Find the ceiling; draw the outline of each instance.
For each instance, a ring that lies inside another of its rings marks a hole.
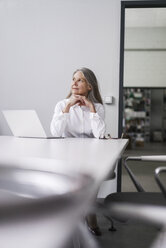
[[[125,27],[166,27],[166,8],[126,8],[125,11]]]

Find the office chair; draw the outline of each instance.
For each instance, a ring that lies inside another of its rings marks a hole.
[[[110,207],[110,211],[114,214],[112,215],[117,216],[123,218],[124,218],[124,216],[130,219],[137,220],[139,220],[139,222],[148,223],[151,225],[161,228],[158,230],[160,230],[159,234],[156,239],[153,243],[151,248],[156,248],[160,247],[161,248],[165,248],[166,244],[166,205],[164,206],[158,206],[143,204],[139,205],[141,204],[132,203],[128,202],[129,203],[113,203]],[[166,188],[160,177],[160,176],[164,171],[166,174],[166,167],[160,167],[155,169],[155,177],[156,181],[159,186],[166,201]]]
[[[166,198],[166,188],[163,183],[161,179],[160,180],[160,176],[164,171],[166,174],[166,167],[159,167],[155,169],[155,177],[156,181],[162,192],[165,198]]]
[[[88,176],[77,174],[79,175],[73,175],[35,170],[17,168],[0,165],[0,243],[2,248],[41,248],[62,247],[68,239],[73,233],[83,213],[86,209],[88,205],[88,197],[89,188],[93,187],[93,180]]]
[[[89,213],[92,214],[92,213],[97,215],[96,216],[97,218],[98,214],[99,214],[106,218],[111,224],[111,231],[116,231],[116,229],[115,229],[113,220],[106,214],[104,214],[108,211],[107,210],[104,204],[103,199],[104,198],[97,198],[96,200],[91,206],[89,210],[89,211],[88,215]],[[113,172],[111,174],[107,176],[107,180],[112,180],[116,178],[116,174],[117,173]],[[87,229],[89,229],[88,233],[90,231],[91,233],[90,228]],[[94,247],[97,247],[97,245],[96,243]],[[85,223],[86,221],[87,223],[86,218],[85,216],[85,218]],[[86,223],[86,227],[88,224]],[[101,235],[97,235],[95,236],[99,236]],[[86,235],[87,237],[89,236],[87,235]],[[85,230],[84,233],[86,232]],[[90,241],[90,238],[89,239]]]
[[[131,169],[128,165],[128,161],[146,161],[153,162],[151,161],[162,162],[166,162],[166,156],[161,156],[157,155],[159,156],[147,156],[131,157],[127,157],[124,162],[124,166],[137,191],[138,192],[119,192],[113,193],[107,196],[104,201],[106,208],[110,210],[111,209],[111,205],[116,203],[119,204],[127,203],[134,204],[146,205],[161,206],[165,207],[166,205],[166,201],[163,194],[160,192],[146,192],[134,174]],[[126,222],[128,219],[128,217],[124,215],[122,216],[115,216],[114,217],[113,212],[109,211],[109,213],[108,217],[112,219],[112,218],[117,220],[121,222]],[[112,230],[112,225],[111,227],[109,230]],[[159,186],[162,187],[160,184],[159,182]]]
[[[111,225],[112,226],[108,229],[113,232],[116,231],[116,228],[115,228],[113,219],[109,216],[108,216],[107,212],[108,214],[107,208],[104,202],[103,198],[97,198],[97,199],[93,207],[94,208],[94,212],[98,214],[101,214]],[[114,170],[114,172],[107,176],[107,180],[114,180],[116,177],[116,173]]]

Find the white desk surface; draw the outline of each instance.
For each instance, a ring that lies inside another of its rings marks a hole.
[[[69,171],[86,173],[90,175],[99,183],[105,179],[109,173],[113,172],[115,168],[116,163],[121,156],[128,142],[128,139],[115,139],[104,140],[92,138],[76,138],[54,139],[45,139],[23,138],[19,138],[11,136],[0,136],[0,164],[13,165],[35,169],[47,170],[49,171],[64,172]]]
[[[107,140],[70,138],[64,139],[55,139],[53,140],[25,138],[18,138],[10,136],[0,136],[0,165],[9,166],[14,166],[32,169],[60,172],[64,173],[73,172],[79,172],[88,174],[94,178],[94,182],[88,190],[85,195],[81,195],[81,203],[69,209],[59,217],[51,215],[42,216],[41,218],[33,219],[27,222],[17,222],[12,225],[2,224],[0,227],[1,239],[1,247],[7,248],[11,248],[15,247],[19,248],[26,247],[53,247],[53,243],[55,247],[59,247],[59,243],[66,241],[73,230],[79,221],[81,216],[85,214],[88,210],[91,203],[95,198],[97,190],[101,183],[107,176],[110,173],[114,171],[116,163],[121,156],[127,144],[127,140]],[[9,245],[8,238],[10,236],[10,243]]]

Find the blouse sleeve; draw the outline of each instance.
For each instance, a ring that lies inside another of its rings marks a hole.
[[[96,113],[90,113],[91,126],[93,134],[95,138],[103,138],[105,133],[105,129],[104,114],[104,108],[102,104],[100,104],[99,107],[96,108]]]
[[[64,107],[62,102],[59,102],[55,107],[54,114],[51,122],[50,129],[52,135],[56,137],[63,137],[63,134],[66,127],[67,121],[67,120],[69,117],[69,113],[63,113],[62,111]]]

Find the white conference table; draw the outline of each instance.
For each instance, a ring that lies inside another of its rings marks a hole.
[[[117,162],[123,153],[127,145],[128,141],[127,139],[111,139],[107,140],[91,138],[76,138],[54,139],[46,139],[24,138],[19,138],[11,136],[0,136],[0,164],[12,165],[17,166],[23,167],[27,167],[31,169],[38,169],[50,171],[61,172],[76,172],[88,174],[94,178],[96,185],[99,185],[109,175],[114,172]]]
[[[46,139],[18,138],[11,136],[0,136],[0,166],[13,166],[18,168],[38,170],[69,174],[72,173],[81,173],[90,175],[94,179],[90,189],[86,190],[86,195],[81,195],[81,200],[78,205],[71,208],[61,215],[55,215],[53,219],[51,214],[46,220],[44,216],[37,220],[32,218],[29,225],[26,221],[20,225],[19,220],[14,226],[9,224],[4,226],[4,225],[0,223],[0,239],[1,243],[4,248],[16,248],[26,247],[39,248],[44,247],[48,248],[55,244],[55,247],[59,247],[58,243],[62,244],[68,239],[78,224],[82,215],[86,213],[92,202],[96,196],[96,192],[103,180],[107,178],[107,175],[113,173],[115,169],[118,160],[121,156],[129,140],[122,139],[116,140],[103,140],[86,138]],[[87,233],[83,240],[87,242],[88,238]],[[10,237],[11,242],[8,241],[8,237]],[[61,227],[59,229],[59,223]]]

